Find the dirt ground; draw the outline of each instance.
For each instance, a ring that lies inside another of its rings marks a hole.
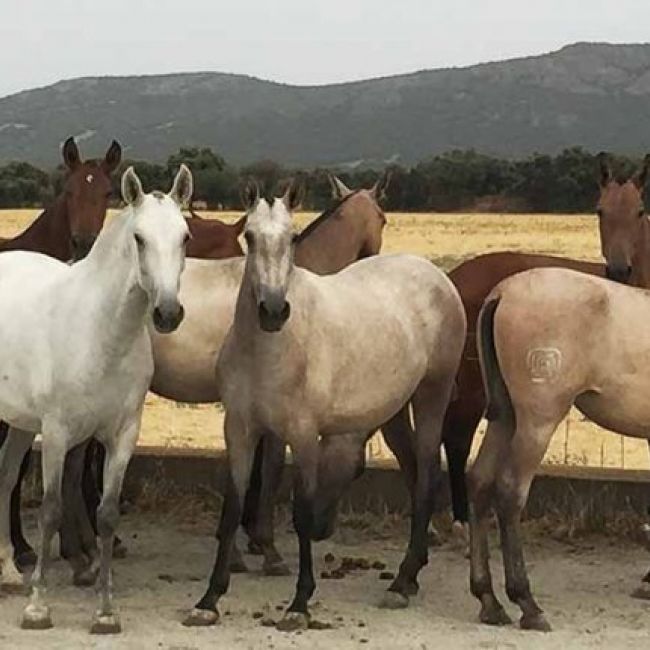
[[[259,575],[260,558],[246,556],[252,573],[234,576],[229,594],[222,600],[220,626],[203,629],[186,629],[179,624],[184,615],[201,594],[211,565],[215,541],[209,533],[213,517],[206,515],[201,526],[187,526],[173,517],[131,514],[123,518],[121,532],[129,548],[128,557],[115,563],[115,592],[124,631],[119,637],[93,637],[87,632],[94,607],[94,590],[71,587],[66,563],[56,560],[50,581],[49,595],[55,629],[44,631],[22,631],[17,624],[26,598],[14,595],[0,595],[0,648],[66,650],[73,648],[104,648],[194,650],[206,648],[294,649],[341,648],[484,649],[631,648],[647,647],[650,637],[650,603],[631,599],[628,595],[650,563],[649,552],[639,547],[602,539],[565,543],[536,539],[527,531],[527,553],[533,587],[554,629],[552,633],[522,632],[515,626],[495,629],[477,623],[477,603],[468,592],[468,563],[451,543],[431,550],[430,563],[421,573],[421,594],[413,600],[408,610],[388,611],[376,607],[387,583],[378,580],[378,570],[356,571],[341,580],[320,580],[312,604],[312,618],[334,625],[331,630],[284,633],[262,625],[252,614],[260,611],[277,619],[293,590],[295,577],[269,578]],[[393,531],[341,528],[333,540],[315,545],[316,573],[326,568],[325,553],[385,561],[389,570],[395,570],[406,541],[404,522]],[[496,548],[492,549],[495,583],[509,614],[515,619],[518,610],[504,597],[501,565]],[[296,540],[288,531],[280,534],[280,547],[294,572],[297,566]]]

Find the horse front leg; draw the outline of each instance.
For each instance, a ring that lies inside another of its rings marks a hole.
[[[318,460],[318,434],[301,436],[297,444],[291,445],[295,468],[293,520],[299,543],[299,571],[294,598],[283,618],[277,625],[277,629],[284,631],[291,631],[308,628],[309,622],[308,605],[316,586],[313,573],[312,538],[314,519],[314,501],[317,484]]]
[[[142,410],[139,410],[133,417],[126,421],[123,427],[113,437],[107,436],[103,442],[106,453],[103,474],[103,488],[101,501],[97,509],[97,529],[99,540],[99,561],[98,584],[99,604],[90,630],[92,634],[115,634],[121,632],[121,625],[113,604],[112,562],[115,533],[120,517],[119,501],[126,469],[135,449],[141,422]]]
[[[224,424],[224,431],[228,455],[230,476],[217,533],[218,547],[215,561],[206,592],[183,621],[183,625],[188,627],[209,626],[214,625],[219,622],[218,602],[228,589],[230,581],[230,569],[236,533],[241,521],[244,501],[250,478],[255,449],[260,437],[258,432],[249,430],[246,422],[227,409]]]
[[[34,435],[22,431],[6,429],[4,442],[0,448],[0,569],[2,573],[2,589],[12,591],[23,589],[23,578],[14,562],[15,550],[13,533],[14,515],[11,508],[18,504],[12,503],[12,497],[17,484],[24,459],[33,441]],[[20,520],[19,503],[17,516]]]
[[[14,550],[14,561],[19,570],[23,571],[36,565],[37,559],[36,553],[24,536],[22,525],[21,510],[21,502],[22,486],[28,472],[31,458],[31,448],[26,451],[21,464],[17,480],[11,494],[11,502],[10,506],[11,518],[11,537]]]

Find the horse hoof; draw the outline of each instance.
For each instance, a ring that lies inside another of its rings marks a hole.
[[[247,549],[248,554],[252,555],[256,555],[258,556],[263,555],[263,550],[260,544],[257,543],[249,539]]]
[[[283,618],[276,624],[276,630],[284,632],[290,632],[307,630],[309,626],[309,615],[301,612],[287,612]]]
[[[645,582],[640,585],[631,593],[631,597],[634,598],[644,600],[650,600],[650,585]]]
[[[24,610],[21,622],[21,628],[25,630],[43,630],[52,628],[53,626],[49,608],[46,606],[30,604]]]
[[[533,615],[523,615],[520,620],[520,628],[523,630],[533,630],[543,632],[550,632],[552,628],[541,612]]]
[[[37,555],[33,549],[30,548],[17,553],[14,558],[14,561],[19,571],[24,572],[32,568],[36,565],[37,561]]]
[[[405,584],[404,590],[404,594],[409,597],[416,596],[419,591],[419,585],[414,580],[413,582],[409,582]]]
[[[242,573],[248,573],[249,570],[245,562],[240,558],[236,558],[231,561],[230,566],[230,572],[239,574]]]
[[[113,551],[112,555],[113,559],[123,559],[127,557],[128,551],[127,547],[120,541],[116,541],[113,547]]]
[[[280,560],[280,561],[269,563],[264,563],[263,568],[263,573],[265,576],[276,577],[288,576],[291,575],[291,571],[284,561]]]
[[[98,572],[96,569],[88,568],[77,572],[73,573],[73,585],[79,587],[84,587],[93,586],[97,580]]]
[[[216,625],[219,621],[219,613],[215,610],[207,610],[194,608],[183,621],[182,624],[187,627],[207,627]]]
[[[104,635],[119,634],[122,630],[118,616],[114,614],[110,615],[103,615],[97,614],[94,619],[90,631],[91,634]]]
[[[482,607],[479,617],[480,622],[492,626],[502,626],[511,625],[512,621],[502,606],[498,605],[499,606],[488,608],[490,607]]]
[[[395,610],[408,608],[409,604],[409,597],[403,594],[395,591],[386,591],[384,594],[379,606],[383,609],[388,609]]]

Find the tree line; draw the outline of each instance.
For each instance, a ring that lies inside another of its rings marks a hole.
[[[593,212],[597,193],[597,164],[594,156],[580,147],[572,147],[554,156],[538,154],[515,160],[498,158],[470,150],[456,150],[434,156],[411,167],[391,165],[392,178],[385,203],[386,210],[416,212],[457,211],[502,212]],[[168,187],[180,162],[186,162],[193,172],[195,184],[194,200],[206,203],[207,208],[240,209],[239,190],[245,178],[255,177],[268,194],[289,177],[300,175],[307,185],[306,209],[322,210],[330,203],[330,189],[325,169],[290,169],[268,159],[239,167],[232,166],[210,148],[182,148],[164,163],[131,160],[123,162],[115,178],[117,192],[121,172],[129,165],[134,165],[146,190]],[[60,192],[65,173],[63,166],[49,172],[25,162],[12,162],[0,167],[0,208],[37,207],[48,204]],[[350,188],[371,187],[381,172],[372,169],[335,171]],[[625,179],[637,168],[639,161],[628,157],[612,156],[612,166]]]

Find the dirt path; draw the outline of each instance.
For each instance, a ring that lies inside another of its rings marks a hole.
[[[551,634],[525,633],[515,628],[495,629],[476,624],[477,605],[467,590],[467,563],[452,547],[433,548],[430,566],[423,571],[421,594],[406,611],[383,611],[375,607],[387,583],[380,581],[376,570],[354,572],[341,580],[319,580],[312,610],[313,618],[335,625],[332,630],[287,634],[260,625],[252,613],[265,611],[276,617],[282,613],[277,610],[292,594],[294,578],[265,578],[256,573],[234,576],[230,594],[223,600],[221,625],[208,629],[185,629],[179,624],[184,614],[201,594],[211,564],[214,542],[210,535],[183,528],[167,519],[131,515],[124,518],[122,531],[130,551],[128,558],[116,563],[115,581],[124,632],[120,637],[91,637],[87,631],[94,606],[94,590],[70,587],[67,565],[57,560],[49,583],[55,629],[42,632],[21,631],[17,624],[26,599],[18,596],[0,596],[0,649],[25,649],[118,648],[184,650],[211,648],[407,648],[422,650],[429,648],[638,648],[650,641],[650,604],[630,599],[628,595],[650,562],[649,554],[636,546],[621,549],[605,541],[574,546],[548,541],[528,544],[532,580],[540,601],[555,629]],[[383,539],[353,530],[342,530],[334,541],[316,545],[317,570],[326,569],[323,558],[328,551],[340,558],[346,555],[386,561],[390,570],[395,570],[405,541],[402,533]],[[297,562],[293,535],[282,534],[280,544],[294,570]],[[494,560],[499,593],[503,593],[501,563]],[[249,566],[258,568],[260,559],[248,556]],[[518,612],[509,602],[506,608],[513,617]]]

